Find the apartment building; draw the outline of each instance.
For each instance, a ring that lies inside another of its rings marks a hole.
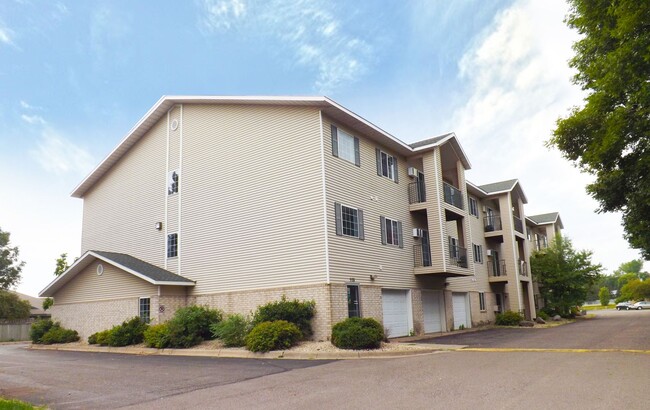
[[[526,217],[526,228],[530,254],[536,251],[542,250],[548,247],[550,243],[564,228],[562,221],[558,212],[534,215]],[[539,284],[533,279],[533,286],[535,305],[537,310],[545,306],[539,291]]]
[[[242,97],[168,96],[161,98],[109,154],[73,191],[72,196],[84,200],[80,259],[39,294],[54,298],[53,318],[86,336],[137,315],[156,321],[166,321],[177,308],[190,304],[208,305],[232,313],[247,314],[261,304],[285,297],[315,300],[317,311],[314,321],[315,339],[327,340],[332,325],[350,316],[372,317],[382,322],[391,337],[467,328],[494,320],[495,311],[518,310],[535,317],[528,261],[530,247],[523,230],[525,196],[517,179],[478,187],[464,180],[470,164],[456,135],[451,133],[408,145],[327,97]]]

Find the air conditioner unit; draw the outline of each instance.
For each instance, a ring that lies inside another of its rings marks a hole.
[[[413,228],[413,237],[419,238],[423,237],[424,234],[422,229],[420,228]]]
[[[416,168],[412,167],[408,167],[408,175],[411,177],[417,177],[418,173],[418,170]]]
[[[489,248],[486,252],[487,256],[493,256],[493,251],[490,249]]]
[[[484,206],[483,205],[482,210],[484,213],[487,213],[487,208],[488,207]]]

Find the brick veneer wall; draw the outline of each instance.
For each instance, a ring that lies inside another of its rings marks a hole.
[[[86,341],[88,336],[96,332],[108,329],[123,322],[124,320],[139,315],[139,297],[103,301],[63,304],[56,304],[51,308],[52,320],[60,322],[63,327],[77,330],[82,341]]]

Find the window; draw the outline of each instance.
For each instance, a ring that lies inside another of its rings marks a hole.
[[[485,293],[483,292],[479,292],[479,304],[481,312],[486,310],[485,296]]]
[[[176,233],[172,233],[167,236],[167,257],[169,258],[176,257],[178,254],[178,234]]]
[[[359,139],[337,128],[337,127],[333,125],[331,126],[332,142],[332,152],[334,156],[344,159],[360,167],[360,158]]]
[[[337,202],[335,205],[336,234],[340,236],[348,236],[357,238],[361,240],[364,240],[363,216],[363,210],[343,205]]]
[[[483,263],[483,252],[482,245],[479,245],[473,244],[473,248],[474,260],[477,263]]]
[[[394,220],[381,216],[380,218],[381,230],[382,244],[386,245],[387,244],[398,246],[403,249],[402,223],[399,221]]]
[[[359,285],[347,285],[347,290],[348,312],[348,317],[361,317],[360,311],[359,290]]]
[[[174,170],[176,171],[170,171],[168,174],[168,180],[167,191],[168,195],[171,195],[175,193],[178,193],[179,185],[179,176],[178,171]]]
[[[470,214],[478,218],[479,216],[478,205],[477,200],[471,197],[469,197],[469,206]]]
[[[398,183],[397,158],[390,155],[382,151],[377,148],[376,150],[377,170],[377,174],[380,176],[386,177]]]
[[[150,321],[150,298],[140,298],[139,301],[139,316],[145,323],[149,323]]]

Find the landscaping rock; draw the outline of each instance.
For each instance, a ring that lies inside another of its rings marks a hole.
[[[523,320],[525,321],[521,321],[519,324],[520,327],[534,327],[534,323],[533,321],[529,321]]]
[[[555,321],[561,321],[561,319],[562,319],[560,315],[557,315],[553,316],[552,320]]]
[[[540,317],[536,317],[535,322],[539,324],[545,324],[546,322],[545,320]]]

